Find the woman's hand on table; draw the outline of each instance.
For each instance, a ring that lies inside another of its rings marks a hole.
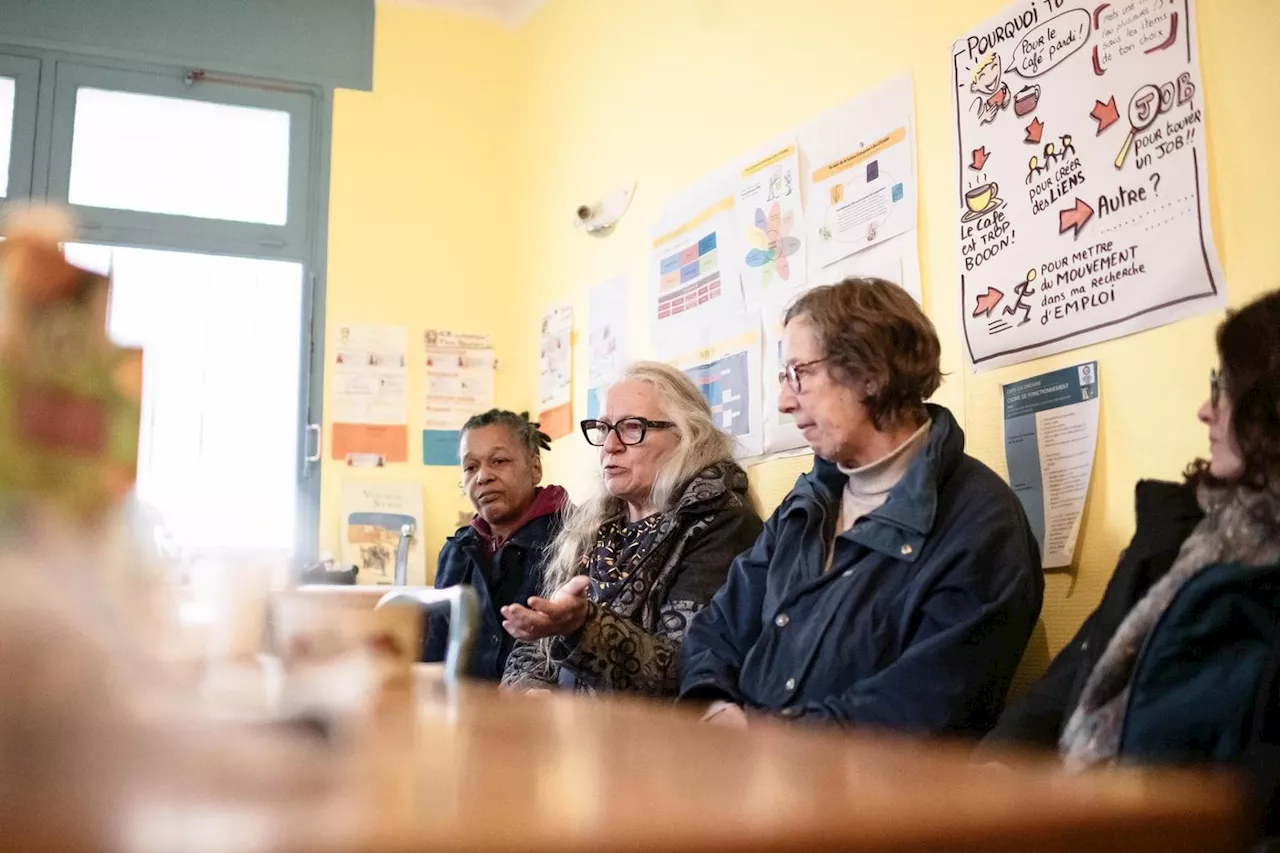
[[[587,591],[590,580],[583,574],[570,580],[554,592],[550,599],[534,596],[529,598],[527,607],[516,604],[508,605],[502,608],[503,628],[518,640],[531,641],[553,636],[569,636],[581,629],[585,622],[588,611]]]

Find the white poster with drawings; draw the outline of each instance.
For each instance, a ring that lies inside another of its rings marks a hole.
[[[357,584],[392,584],[395,580],[397,552],[406,526],[411,526],[412,530],[406,564],[406,584],[421,585],[426,583],[422,487],[419,483],[391,481],[347,481],[342,483],[341,504],[341,555],[344,566],[358,566]]]
[[[694,186],[667,205],[653,229],[649,260],[649,304],[645,313],[649,316],[654,347],[661,358],[668,359],[707,340],[720,340],[745,311],[738,263],[741,243],[737,236],[733,174],[726,169]]]
[[[674,362],[697,386],[711,407],[717,426],[735,439],[735,456],[740,459],[758,456],[764,452],[764,432],[761,401],[761,338],[758,313],[739,315],[736,322],[726,328],[724,337],[677,357]]]
[[[628,282],[625,276],[616,276],[592,286],[589,296],[588,386],[586,392],[586,418],[597,418],[603,405],[602,395],[605,388],[624,371],[628,357],[628,335],[627,324]]]
[[[1190,0],[1130,0],[1113,4],[1068,0],[1023,0],[961,37],[952,48],[960,182],[954,200],[958,230],[964,333],[969,359],[977,371],[1012,364],[1133,333],[1220,308],[1225,302],[1224,284],[1210,229],[1201,80],[1193,6]]]
[[[778,293],[804,288],[807,276],[807,258],[798,151],[793,138],[764,147],[749,157],[739,170],[734,214],[744,243],[741,276],[745,304],[750,308],[758,307],[764,299]]]
[[[805,182],[806,225],[810,262],[809,279],[828,279],[825,267],[892,238],[916,230],[917,193],[913,91],[911,78],[903,75],[824,114],[805,125],[798,133]],[[917,251],[912,238],[911,253]]]

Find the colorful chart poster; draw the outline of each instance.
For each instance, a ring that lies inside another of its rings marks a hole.
[[[810,279],[827,280],[822,270],[846,257],[916,229],[917,189],[915,170],[914,104],[911,78],[904,75],[819,117],[802,128],[798,138],[805,165],[806,228],[810,258]],[[913,238],[909,251],[917,251]]]
[[[462,333],[445,330],[425,330],[424,335],[425,369],[424,380],[423,461],[425,465],[457,466],[458,460],[459,431],[469,418],[494,407],[495,358],[491,337],[487,334]]]
[[[388,481],[364,482],[347,481],[343,483],[341,503],[341,551],[343,564],[358,566],[357,582],[361,584],[392,584],[395,579],[395,563],[404,527],[409,524],[412,528],[406,566],[406,583],[410,585],[426,584],[425,549],[422,543],[423,502],[421,485],[415,483]]]
[[[764,435],[761,404],[761,337],[756,314],[742,317],[730,335],[708,346],[690,352],[675,360],[675,364],[694,382],[710,405],[718,427],[735,438],[735,455],[739,458],[759,457],[764,451]]]
[[[405,353],[407,334],[404,326],[353,324],[338,327],[330,366],[332,429],[331,454],[333,459],[345,461],[350,465],[407,462],[408,442]]]
[[[627,279],[623,276],[615,276],[592,287],[589,294],[588,387],[586,393],[586,418],[597,418],[603,405],[602,395],[606,387],[620,376],[626,367],[628,348],[627,315],[628,289]]]
[[[722,338],[726,323],[738,318],[744,311],[738,258],[740,241],[735,239],[734,192],[729,172],[706,180],[671,203],[653,229],[649,268],[651,301],[649,310],[654,346],[662,357],[669,358],[689,348],[692,341]]]
[[[572,356],[572,306],[566,303],[551,307],[542,317],[540,335],[539,420],[541,430],[554,440],[568,435],[573,431],[571,370]]]
[[[1096,445],[1099,409],[1099,375],[1097,362],[1088,362],[1004,386],[1006,458],[1011,485],[1023,506],[1040,546],[1043,568],[1061,568],[1071,565],[1091,476]]]
[[[971,363],[979,370],[1011,364],[1130,334],[1220,308],[1225,301],[1224,285],[1210,229],[1201,80],[1191,0],[1132,0],[1111,4],[1071,0],[1023,1],[966,34],[952,46],[960,182],[955,196],[965,339]]]
[[[744,299],[748,307],[757,307],[767,295],[803,288],[807,278],[807,262],[798,150],[793,139],[781,144],[769,146],[749,159],[739,173],[734,213],[744,245],[742,264],[740,270]]]

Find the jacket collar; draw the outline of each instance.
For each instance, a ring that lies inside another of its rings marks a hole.
[[[880,508],[871,513],[852,535],[856,541],[911,562],[919,552],[927,535],[932,529],[937,513],[939,487],[955,469],[963,456],[965,434],[950,412],[945,407],[929,404],[927,408],[932,424],[925,446]],[[797,482],[795,494],[816,500],[830,510],[840,501],[847,478],[832,461],[816,457],[814,468]]]
[[[690,479],[683,489],[674,509],[675,514],[694,509],[700,510],[710,504],[722,504],[731,502],[736,498],[742,501],[746,500],[749,487],[748,475],[736,462],[728,460],[709,466]]]
[[[512,535],[505,540],[500,539],[493,534],[487,521],[477,514],[473,516],[470,527],[465,529],[474,535],[484,546],[490,554],[494,553],[503,545],[510,541],[519,544],[528,544],[525,540],[534,534],[532,530],[525,534],[532,522],[538,519],[557,515],[569,505],[568,494],[564,488],[554,485],[536,488],[533,500],[521,516]]]

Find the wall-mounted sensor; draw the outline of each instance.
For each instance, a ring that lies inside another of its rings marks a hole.
[[[598,234],[604,233],[611,229],[628,209],[634,194],[636,183],[618,190],[605,196],[594,204],[578,206],[576,213],[575,226],[583,228],[589,233]]]

